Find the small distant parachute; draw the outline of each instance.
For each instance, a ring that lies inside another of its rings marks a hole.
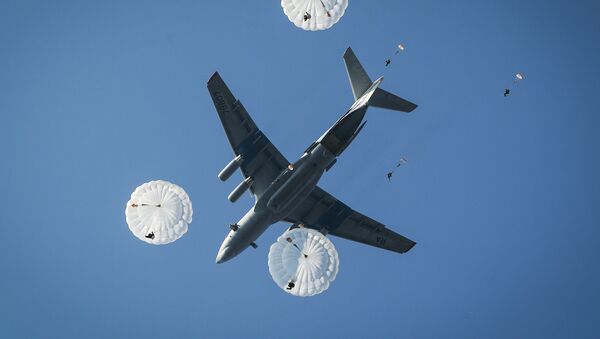
[[[270,248],[268,259],[269,272],[276,284],[286,292],[293,295],[303,297],[311,296],[321,293],[329,288],[330,283],[334,281],[339,269],[339,259],[338,254],[332,242],[321,233],[315,230],[306,228],[296,228],[283,233]]]
[[[397,49],[395,53],[395,54],[399,54],[400,52],[405,50],[405,48],[403,44],[398,44]]]
[[[328,29],[340,20],[344,13],[348,5],[348,0],[282,0],[281,5],[285,14],[287,15],[288,19],[298,27],[303,29],[312,31]]]
[[[515,80],[514,80],[515,82],[523,80],[525,77],[526,76],[522,73],[516,73],[515,76]]]
[[[139,239],[148,243],[157,245],[170,243],[182,237],[188,231],[188,226],[192,221],[192,216],[193,212],[191,200],[185,191],[180,187],[167,181],[157,180],[140,185],[132,194],[125,211],[127,224],[134,235]]]

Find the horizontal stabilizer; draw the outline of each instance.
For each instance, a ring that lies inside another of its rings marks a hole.
[[[412,112],[418,106],[413,103],[395,95],[380,88],[377,88],[369,100],[368,105],[371,106],[393,110],[404,112]]]

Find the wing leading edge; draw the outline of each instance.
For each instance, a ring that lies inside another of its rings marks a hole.
[[[240,155],[244,158],[240,167],[245,178],[252,177],[253,183],[250,189],[255,195],[260,196],[285,167],[289,164],[287,160],[262,132],[258,128],[240,101],[235,98],[218,73],[216,71],[208,82],[207,86],[220,119],[230,144],[236,156]]]
[[[417,243],[387,228],[382,224],[362,214],[355,211],[322,189],[317,186],[310,195],[285,221],[295,223],[302,223],[306,227],[326,232],[333,235],[365,244],[400,253],[406,253]]]

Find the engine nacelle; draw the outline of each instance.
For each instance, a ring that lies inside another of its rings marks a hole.
[[[230,178],[233,173],[239,168],[243,160],[243,156],[239,155],[233,159],[230,163],[226,165],[222,171],[218,174],[218,177],[221,181],[225,181]]]
[[[253,180],[250,176],[243,181],[229,194],[228,199],[229,201],[234,202],[238,200],[245,191],[249,189],[253,182]]]

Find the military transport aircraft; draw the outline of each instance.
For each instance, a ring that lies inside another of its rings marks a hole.
[[[379,88],[383,76],[372,82],[353,52],[349,47],[343,57],[355,100],[349,110],[317,140],[311,144],[297,161],[290,163],[258,128],[240,101],[235,98],[217,72],[209,79],[207,86],[234,153],[236,157],[218,174],[219,180],[226,181],[239,167],[245,179],[227,196],[234,203],[248,188],[255,198],[255,204],[237,223],[232,225],[217,254],[216,263],[222,263],[233,258],[250,246],[256,248],[255,240],[271,225],[279,221],[292,222],[291,228],[304,227],[315,229],[325,234],[329,234],[400,253],[408,251],[417,243],[387,228],[382,224],[353,210],[316,185],[322,175],[334,165],[338,157],[348,146],[363,128],[366,122],[362,122],[368,107],[372,106],[406,112],[414,111],[417,105]]]

